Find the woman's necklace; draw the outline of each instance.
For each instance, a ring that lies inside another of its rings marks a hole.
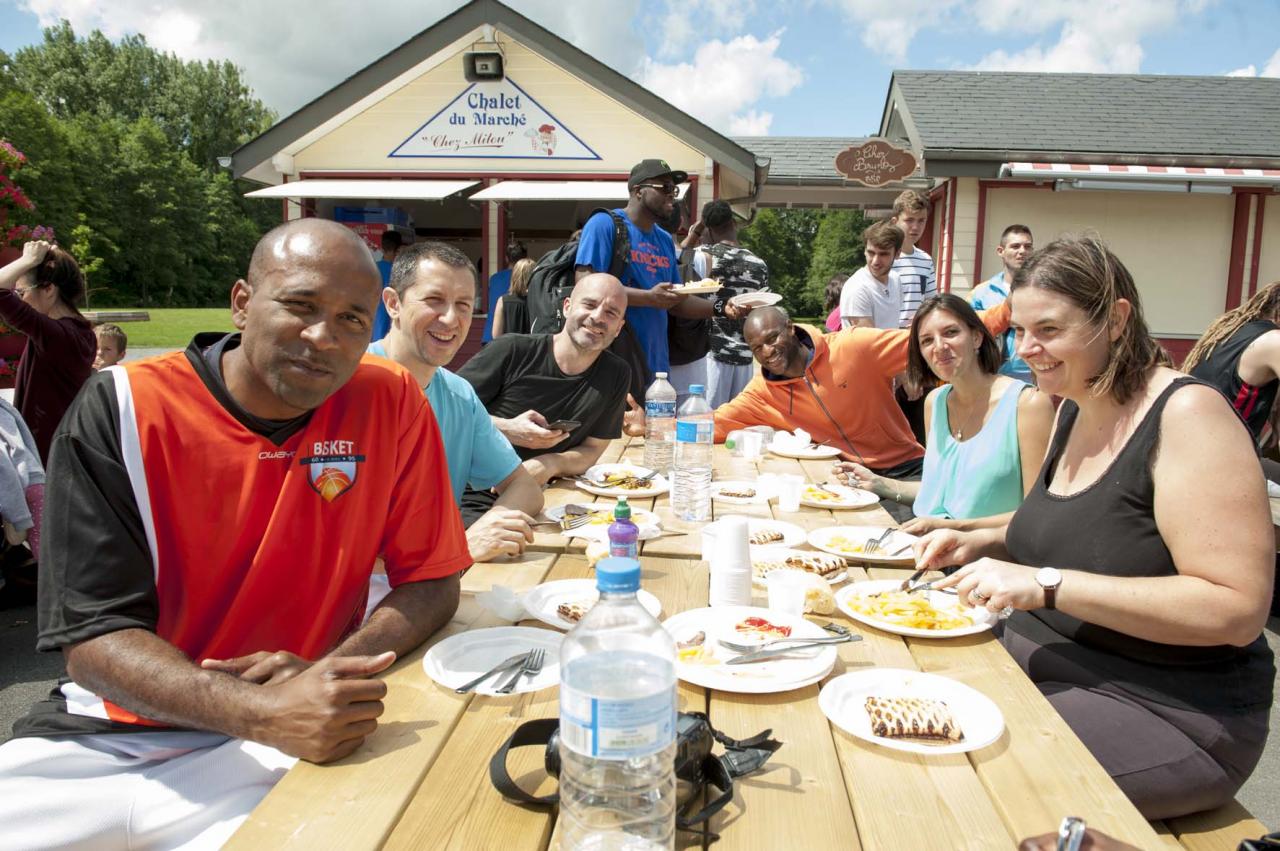
[[[948,420],[950,431],[955,440],[964,441],[966,434],[971,438],[981,429],[989,403],[989,394],[968,410],[964,410],[956,398],[954,385],[947,398]]]

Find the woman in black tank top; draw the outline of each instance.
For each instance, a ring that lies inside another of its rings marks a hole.
[[[1253,769],[1264,747],[1276,672],[1262,632],[1270,600],[1274,540],[1261,472],[1247,432],[1217,392],[1173,370],[1147,330],[1134,281],[1119,260],[1094,238],[1054,242],[1028,260],[1014,281],[1011,302],[1019,355],[1032,366],[1041,390],[1064,398],[1044,465],[1032,490],[1007,527],[969,532],[942,530],[928,535],[920,547],[920,566],[964,565],[939,585],[955,587],[964,603],[1010,614],[1000,640],[1146,817],[1166,819],[1228,802]]]

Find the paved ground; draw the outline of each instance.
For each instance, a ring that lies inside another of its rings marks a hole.
[[[62,671],[60,654],[38,654],[34,651],[35,633],[35,612],[33,606],[0,611],[0,742],[9,738],[12,722],[24,713],[32,702],[46,695]],[[1257,770],[1238,796],[1259,820],[1273,829],[1280,829],[1280,707],[1273,707],[1271,722],[1272,732],[1267,749]],[[1267,639],[1280,659],[1280,618],[1271,618],[1267,631]]]

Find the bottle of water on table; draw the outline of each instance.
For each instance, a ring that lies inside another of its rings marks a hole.
[[[645,392],[645,425],[644,466],[668,477],[672,468],[677,396],[675,389],[667,380],[667,372],[658,372],[654,381]]]
[[[700,384],[690,385],[690,395],[679,409],[676,425],[676,440],[671,499],[673,510],[678,519],[689,521],[707,521],[711,519],[711,499],[712,455],[714,439],[714,414],[705,397],[705,387]]]
[[[641,566],[635,559],[605,558],[595,566],[600,599],[565,638],[560,648],[560,819],[563,850],[629,849],[649,851],[674,848],[676,797],[675,762],[677,705],[674,640],[637,600]]]

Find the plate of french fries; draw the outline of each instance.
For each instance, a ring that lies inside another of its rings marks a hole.
[[[983,608],[967,608],[960,603],[957,596],[939,591],[925,590],[910,592],[903,591],[899,580],[869,580],[851,584],[836,593],[836,602],[838,609],[857,621],[884,631],[910,637],[945,638],[976,634],[990,629],[997,619],[995,614]]]

